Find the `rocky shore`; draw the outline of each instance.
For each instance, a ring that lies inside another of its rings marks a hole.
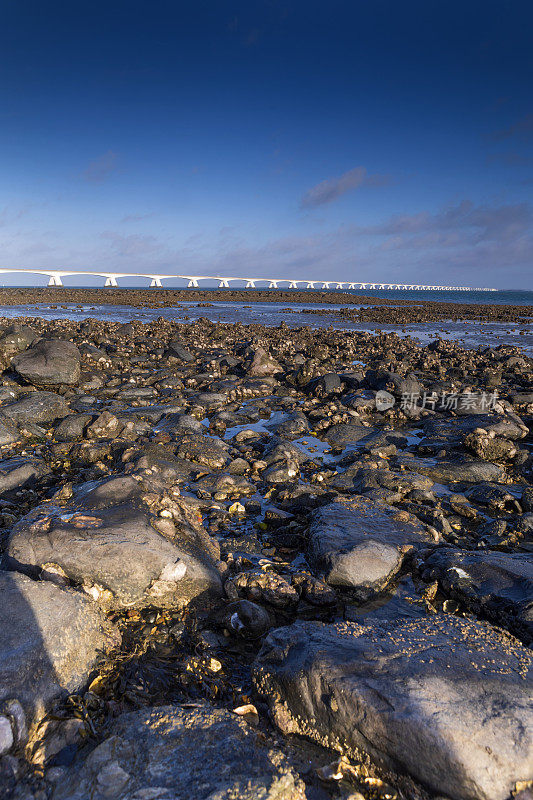
[[[530,800],[533,795],[533,360],[507,345],[469,350],[439,338],[427,345],[393,334],[217,323],[74,321],[0,320],[0,588],[0,800],[328,800]],[[176,305],[179,290],[136,291],[95,289],[95,303]],[[496,306],[459,307],[458,317],[518,322],[531,316],[531,309]],[[58,302],[58,290],[3,290],[2,303]],[[371,313],[387,315],[393,303],[338,293],[316,300],[306,291],[303,302],[372,303]],[[63,289],[59,303],[88,302],[88,290]],[[443,305],[426,303],[406,311],[437,320]],[[271,292],[276,302],[300,302],[295,292]]]
[[[66,304],[87,304],[121,306],[136,308],[170,308],[185,302],[215,303],[220,302],[288,304],[284,311],[297,314],[316,313],[353,322],[365,323],[372,322],[397,325],[441,321],[467,321],[494,322],[530,325],[533,320],[533,306],[462,303],[421,300],[402,301],[398,299],[382,298],[343,291],[253,290],[231,289],[146,289],[69,287],[31,288],[0,288],[0,305],[9,306],[42,303],[56,307]],[[304,310],[292,308],[296,305],[323,305],[366,306],[359,309],[322,309]]]

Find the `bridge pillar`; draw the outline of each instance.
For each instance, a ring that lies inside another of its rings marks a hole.
[[[336,289],[343,289],[344,287],[344,283],[338,282],[336,284]]]
[[[309,281],[308,280],[306,288],[309,289],[314,289],[315,287],[315,282]]]
[[[112,276],[107,276],[104,284],[104,288],[109,287],[119,288],[118,287],[118,285],[116,277]]]
[[[217,288],[230,288],[229,285],[228,281],[224,279],[220,280],[219,287]]]
[[[54,286],[63,286],[61,278],[62,277],[58,274],[51,274],[50,277],[48,285],[49,287]]]
[[[250,288],[256,288],[255,286],[255,282],[252,280],[248,280],[246,283],[246,284],[245,288],[249,289]]]
[[[162,288],[162,283],[160,278],[158,277],[153,276],[151,280],[149,288]]]
[[[295,281],[291,281],[289,284],[288,288],[291,289],[298,289],[297,284]]]
[[[330,287],[330,286],[329,282],[323,282],[322,287],[322,289],[329,289]]]
[[[278,284],[277,281],[270,281],[269,286],[270,289],[276,289],[278,288]]]
[[[187,288],[199,288],[199,286],[198,282],[195,278],[191,278],[188,283]]]

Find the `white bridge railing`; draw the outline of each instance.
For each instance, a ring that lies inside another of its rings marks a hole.
[[[188,288],[200,288],[199,281],[218,281],[218,288],[230,288],[230,282],[245,282],[245,288],[256,288],[256,284],[267,284],[270,289],[284,288],[295,289],[301,288],[314,289],[383,289],[451,291],[496,291],[495,289],[454,286],[411,284],[395,283],[325,280],[319,279],[259,278],[252,278],[217,276],[199,276],[168,274],[111,272],[105,271],[76,271],[37,269],[18,269],[0,268],[0,274],[42,275],[49,278],[48,286],[63,286],[62,279],[66,277],[79,276],[101,277],[105,280],[104,287],[118,287],[118,278],[147,278],[150,282],[150,287],[162,287],[162,280],[179,279],[187,281]]]

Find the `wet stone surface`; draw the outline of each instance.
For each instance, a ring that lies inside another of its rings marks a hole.
[[[60,780],[52,800],[84,800],[89,797],[99,800],[107,798],[155,798],[162,800],[185,799],[193,793],[200,800],[239,798],[243,800],[300,800],[305,797],[303,784],[280,751],[265,746],[259,734],[236,715],[222,709],[201,708],[188,711],[166,706],[148,711],[139,711],[119,717],[110,727],[103,742],[78,764],[74,764],[66,783]]]
[[[533,661],[531,652],[517,643],[505,643],[488,625],[439,614],[430,618],[372,625],[300,623],[270,633],[257,659],[254,672],[255,687],[269,705],[276,723],[284,732],[305,734],[319,742],[355,754],[368,748],[377,759],[392,767],[399,765],[434,789],[454,798],[471,797],[495,800],[507,798],[519,774],[523,779],[529,776],[533,730],[530,701],[533,684]]]
[[[0,661],[0,800],[45,800],[74,798],[291,798],[355,800],[510,800],[532,777],[530,645],[532,641],[533,475],[533,361],[508,344],[468,351],[452,341],[419,342],[392,334],[218,323],[177,321],[50,320],[34,318],[0,321]],[[466,394],[468,407],[458,409],[445,398]],[[489,410],[481,399],[497,389]],[[379,318],[398,312],[384,303]]]
[[[387,584],[400,569],[406,555],[432,540],[425,527],[417,518],[384,503],[367,498],[360,497],[351,501],[337,502],[324,506],[313,513],[309,534],[308,554],[310,565],[317,571],[323,574],[329,585],[353,588],[363,600],[385,588]]]

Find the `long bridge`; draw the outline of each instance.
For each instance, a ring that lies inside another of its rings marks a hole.
[[[275,289],[281,288],[296,289],[302,288],[311,289],[385,289],[449,291],[496,291],[496,289],[473,287],[393,283],[327,280],[315,279],[268,278],[261,277],[251,278],[242,277],[184,275],[172,274],[136,273],[97,271],[85,271],[38,269],[20,269],[0,268],[0,274],[42,275],[48,278],[48,286],[63,287],[63,278],[75,276],[90,276],[104,278],[104,287],[118,287],[118,280],[124,278],[144,278],[150,281],[149,287],[162,287],[164,280],[175,279],[186,280],[188,288],[200,288],[200,281],[218,281],[218,288],[230,288],[231,282],[238,282],[245,283],[245,288],[256,288],[257,284],[267,284],[266,288]]]

